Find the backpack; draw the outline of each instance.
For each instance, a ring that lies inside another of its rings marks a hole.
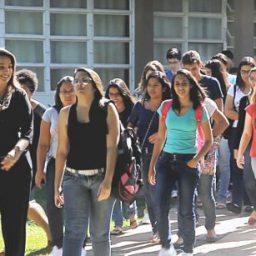
[[[137,194],[140,190],[142,186],[141,169],[141,151],[138,139],[133,129],[131,128],[125,128],[119,120],[120,128],[120,134],[118,146],[118,153],[112,183],[112,194],[115,198],[124,202],[131,203],[135,200]],[[112,101],[109,101],[104,104],[107,110],[107,105]]]
[[[197,124],[197,129],[196,144],[197,150],[200,151],[204,144],[204,135],[203,130],[201,124],[202,119],[203,121],[203,108],[204,107],[200,106],[194,110],[195,117]],[[173,101],[171,100],[165,100],[163,103],[162,109],[161,122],[165,122],[167,115],[169,110],[172,106]],[[203,160],[201,160],[201,164],[203,164]]]

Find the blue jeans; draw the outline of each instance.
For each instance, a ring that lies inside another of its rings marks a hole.
[[[206,230],[210,230],[214,229],[216,220],[215,203],[214,193],[215,175],[208,175],[201,173],[200,176],[198,190],[200,199],[201,199],[203,205],[203,209],[205,216],[205,226]]]
[[[154,234],[157,233],[158,230],[157,225],[157,220],[156,201],[156,186],[152,186],[148,181],[148,174],[149,166],[151,158],[151,153],[142,152],[142,173],[143,185],[144,195],[150,221],[152,228],[152,230]]]
[[[243,171],[240,169],[238,167],[234,158],[234,147],[235,137],[237,133],[236,130],[238,128],[232,128],[231,133],[231,135],[229,141],[230,154],[231,156],[230,162],[231,178],[232,183],[233,181],[232,194],[232,201],[233,203],[238,205],[238,206],[242,207],[243,203],[244,193]]]
[[[87,176],[72,174],[66,171],[64,176],[63,185],[63,190],[65,203],[64,208],[64,218],[65,228],[63,252],[63,256],[80,256],[87,229],[88,229],[88,221],[90,224],[90,232],[94,256],[101,256],[103,252],[107,256],[111,256],[110,237],[110,224],[111,216],[114,200],[111,196],[109,199],[102,201],[98,201],[97,198],[98,189],[104,178],[104,174],[102,174],[91,176]]]
[[[115,227],[122,227],[123,225],[123,207],[124,207],[128,216],[133,215],[135,215],[137,211],[137,208],[136,201],[130,204],[128,203],[124,203],[119,200],[116,200],[115,203],[113,211],[113,213],[112,217],[114,221],[115,225]]]
[[[46,176],[46,181],[47,205],[46,205],[50,231],[51,231],[53,241],[53,245],[57,245],[60,249],[62,247],[63,243],[63,210],[55,206],[54,197],[54,189],[55,169],[55,161],[52,157],[48,162]]]
[[[159,212],[158,217],[158,228],[162,247],[169,248],[171,240],[171,234],[169,226],[169,221],[168,217],[169,209],[170,195],[176,181],[178,182],[179,196],[179,207],[178,211],[179,219],[179,226],[184,242],[184,251],[188,253],[193,251],[195,240],[195,207],[194,203],[195,199],[195,191],[198,183],[199,173],[197,168],[191,168],[187,166],[187,162],[194,156],[190,154],[185,154],[179,155],[177,159],[173,158],[171,154],[164,152],[162,152],[158,160],[156,167],[156,183],[157,197],[156,195],[157,208]]]
[[[228,144],[228,140],[224,139],[226,138],[221,138],[220,145],[218,151],[218,157],[217,155],[219,170],[219,181],[217,197],[217,201],[221,203],[226,203],[227,196],[228,194],[228,190],[230,179],[230,152]]]

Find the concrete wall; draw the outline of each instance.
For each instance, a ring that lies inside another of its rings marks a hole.
[[[135,3],[135,83],[135,87],[137,87],[143,68],[147,62],[153,60],[153,0],[136,0]]]
[[[253,38],[254,34],[254,22],[253,24],[254,16],[254,0],[234,0],[235,15],[234,20],[235,18],[234,29],[235,39],[234,43],[235,51],[234,53],[236,66],[237,65],[238,65],[242,57],[247,56],[254,56],[253,46],[254,46]]]

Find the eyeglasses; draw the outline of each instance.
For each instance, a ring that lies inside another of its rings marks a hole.
[[[84,78],[80,80],[76,79],[74,79],[73,83],[74,85],[79,84],[88,84],[92,82],[93,80],[91,78],[87,77],[88,78]]]
[[[241,75],[245,75],[249,74],[250,70],[242,70],[240,71]]]
[[[110,93],[109,91],[109,96],[112,97],[120,97],[122,95],[119,93]]]
[[[178,61],[168,61],[168,64],[173,65],[178,64],[180,62]]]
[[[64,91],[60,91],[59,93],[66,96],[67,95],[71,95],[75,93],[75,91],[73,90],[68,91],[62,90]]]

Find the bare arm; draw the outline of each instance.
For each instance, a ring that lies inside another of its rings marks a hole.
[[[151,159],[149,169],[148,175],[148,179],[150,184],[153,185],[155,184],[155,165],[160,153],[161,153],[163,147],[166,139],[166,127],[165,123],[161,121],[161,117],[159,120],[159,126],[158,131],[155,142]]]
[[[218,108],[222,113],[223,111],[224,105],[223,107],[224,103],[223,105],[223,99],[222,98],[218,98],[214,100],[217,105]]]
[[[108,127],[107,142],[107,147],[106,166],[106,170],[105,177],[101,185],[100,186],[98,193],[98,201],[101,201],[106,199],[110,196],[111,190],[112,181],[115,167],[117,156],[117,147],[119,139],[119,119],[117,111],[113,104],[108,104],[107,126]]]
[[[61,193],[62,187],[61,189],[63,178],[66,161],[70,146],[69,144],[69,140],[67,132],[68,114],[69,114],[70,106],[64,108],[60,111],[58,123],[58,146],[55,165],[55,204],[57,207],[61,207],[64,203]]]
[[[212,117],[213,121],[214,119],[214,124],[212,132],[214,137],[216,137],[222,134],[225,130],[228,127],[229,123],[227,119],[223,113],[218,109],[216,109],[213,114]]]
[[[245,123],[243,133],[240,141],[237,158],[237,164],[239,168],[243,169],[244,160],[243,159],[243,155],[249,143],[252,136],[252,130],[251,117],[247,112],[246,114]]]
[[[227,117],[232,120],[238,120],[238,114],[234,109],[233,103],[234,97],[233,97],[229,95],[228,94],[226,100],[225,104],[225,108],[224,112]]]
[[[42,183],[44,183],[46,179],[44,172],[44,168],[46,157],[46,155],[49,149],[50,145],[51,138],[50,129],[51,123],[46,122],[43,120],[42,119],[40,129],[40,133],[38,145],[37,150],[37,169],[36,173],[35,182],[38,187],[41,187]]]

